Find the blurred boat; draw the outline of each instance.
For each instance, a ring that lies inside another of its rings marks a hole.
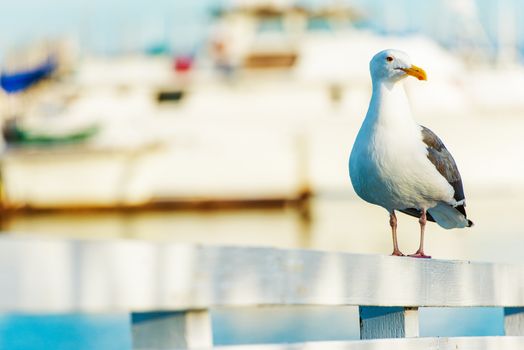
[[[211,38],[214,58],[221,66],[225,63],[244,69],[292,69],[300,58],[300,42],[310,29],[322,22],[326,27],[335,29],[348,27],[355,21],[360,20],[363,16],[356,8],[341,4],[325,5],[314,8],[285,3],[256,2],[245,2],[235,5],[218,8],[214,8],[212,12],[216,19],[214,26],[214,32]]]
[[[4,139],[8,146],[42,146],[70,144],[75,143],[84,142],[95,135],[100,129],[99,125],[94,124],[78,130],[73,130],[67,134],[49,132],[49,130],[36,130],[26,129],[22,127],[13,119],[4,122],[3,134]]]
[[[150,163],[152,156],[158,148],[157,144],[138,148],[122,149],[99,148],[82,145],[48,148],[11,148],[2,155],[2,172],[4,203],[4,209],[63,209],[86,208],[113,208],[137,206],[148,202],[151,198],[151,176],[154,171]]]
[[[51,75],[57,69],[57,62],[53,56],[49,56],[45,61],[37,65],[38,66],[19,70],[11,71],[4,69],[0,75],[0,86],[8,93],[15,93],[23,91],[39,81]]]
[[[144,204],[150,200],[152,191],[150,178],[156,168],[152,164],[162,142],[153,138],[141,137],[142,132],[147,133],[147,129],[141,129],[136,122],[132,125],[138,128],[134,134],[126,133],[126,126],[118,123],[118,110],[105,110],[103,97],[106,93],[96,93],[94,97],[88,93],[71,97],[61,91],[78,90],[67,85],[61,88],[49,86],[44,90],[36,90],[32,92],[30,103],[16,120],[8,120],[4,125],[7,146],[1,156],[3,205],[5,210],[26,208],[43,209],[102,208],[126,207]],[[130,99],[125,108],[133,106]],[[120,100],[113,99],[119,106]]]

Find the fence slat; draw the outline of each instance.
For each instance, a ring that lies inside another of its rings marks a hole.
[[[385,339],[358,341],[315,342],[294,344],[268,345],[252,345],[242,346],[220,347],[215,348],[215,350],[458,350],[456,349],[465,350],[520,350],[524,349],[524,337],[462,337],[444,338],[420,338],[398,339]]]
[[[359,308],[360,324],[360,339],[402,338],[419,337],[419,331],[418,308],[388,307],[374,307],[362,306]]]
[[[210,316],[208,311],[202,310],[194,310],[196,311],[178,312],[149,312],[133,313],[131,318],[132,324],[133,349],[153,349],[157,350],[178,349],[198,349],[207,348],[212,346],[212,336]]]
[[[509,336],[524,336],[524,307],[506,307],[504,310],[504,322],[505,334]]]
[[[473,306],[524,307],[524,295],[521,291],[524,283],[524,266],[518,265],[418,259],[304,250],[290,250],[269,248],[196,246],[128,240],[107,241],[22,238],[0,237],[0,274],[6,280],[18,283],[0,285],[0,312],[126,312],[130,311],[207,309],[216,306],[300,305],[340,305],[417,307],[421,306],[468,307]]]

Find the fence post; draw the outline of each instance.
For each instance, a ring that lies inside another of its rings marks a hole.
[[[419,337],[419,329],[418,308],[390,307],[359,306],[360,324],[360,339],[400,338],[415,337]]]
[[[190,310],[178,312],[154,312],[132,313],[132,327],[133,349],[181,349],[208,348],[212,347],[212,335],[210,315],[208,310]]]
[[[504,321],[505,335],[510,336],[524,336],[524,307],[505,307],[504,310]]]

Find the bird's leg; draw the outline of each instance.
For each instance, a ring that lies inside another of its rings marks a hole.
[[[400,251],[398,247],[397,234],[397,219],[394,211],[393,209],[390,213],[390,220],[389,222],[392,230],[393,244],[394,249],[392,255],[393,256],[404,256],[404,254]]]
[[[413,254],[409,255],[410,257],[421,258],[431,258],[431,256],[425,255],[424,252],[423,248],[424,242],[424,234],[426,222],[427,222],[426,217],[426,210],[422,208],[422,214],[419,220],[420,228],[420,240],[419,249]]]

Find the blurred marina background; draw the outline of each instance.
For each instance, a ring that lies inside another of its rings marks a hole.
[[[76,238],[125,238],[207,244],[248,245],[345,251],[357,253],[390,254],[391,246],[386,211],[358,200],[349,182],[347,164],[350,148],[366,112],[371,90],[368,63],[373,54],[388,47],[404,50],[428,73],[428,82],[405,81],[416,119],[439,134],[455,157],[464,180],[469,215],[476,225],[472,229],[446,231],[434,225],[428,227],[427,250],[434,258],[524,263],[521,212],[524,208],[524,3],[516,0],[394,1],[381,0],[241,1],[105,1],[25,0],[0,4],[1,117],[3,133],[1,166],[1,230],[15,234]],[[222,315],[219,309],[215,318],[226,325],[222,344],[236,337],[250,336],[253,343],[262,336],[240,316]],[[436,315],[443,310],[431,310],[426,318],[427,334],[458,333],[457,314]],[[404,251],[415,251],[418,243],[418,221],[402,215],[399,219],[399,239]],[[459,334],[498,334],[502,331],[486,321],[502,315],[500,310],[474,309],[478,322]]]

